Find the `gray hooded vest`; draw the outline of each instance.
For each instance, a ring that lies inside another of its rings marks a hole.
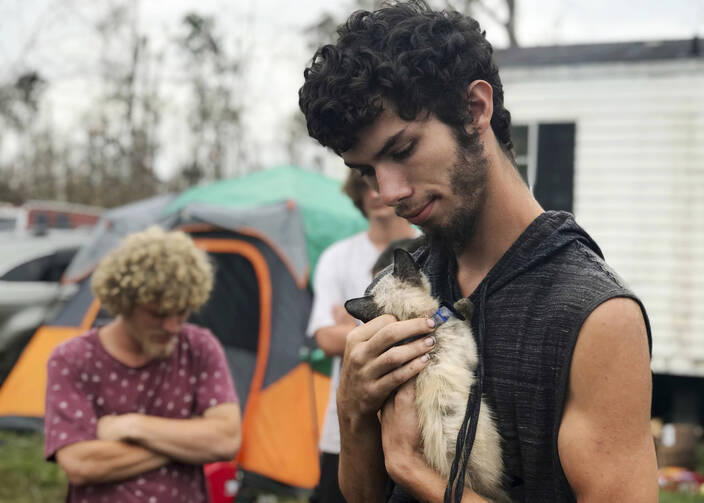
[[[470,297],[475,307],[472,325],[483,363],[482,392],[494,412],[497,426],[502,437],[507,489],[514,501],[537,502],[576,502],[559,461],[557,445],[558,432],[567,394],[571,358],[581,326],[590,313],[603,302],[616,297],[630,297],[640,305],[646,323],[649,347],[651,343],[650,325],[643,305],[607,265],[598,246],[569,213],[548,211],[536,218],[491,270]],[[420,250],[414,255],[431,282],[434,295],[451,304],[462,297],[456,279],[454,258],[433,247]],[[393,492],[392,501],[413,501],[397,487]]]

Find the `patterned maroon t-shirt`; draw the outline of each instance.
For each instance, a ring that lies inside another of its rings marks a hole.
[[[96,439],[97,420],[108,414],[139,413],[161,417],[182,419],[202,415],[208,408],[223,403],[238,403],[237,398],[221,345],[210,331],[187,323],[178,336],[179,340],[174,352],[167,358],[155,360],[139,368],[131,368],[118,361],[106,352],[99,339],[97,329],[92,329],[85,334],[67,341],[56,348],[49,359],[45,419],[45,457],[53,460],[57,450],[72,443]],[[207,502],[202,466],[174,462],[159,469],[113,483],[69,487],[68,502],[82,502],[128,503]]]

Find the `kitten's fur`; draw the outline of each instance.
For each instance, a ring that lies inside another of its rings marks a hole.
[[[431,353],[430,363],[416,377],[416,404],[421,434],[424,457],[430,466],[444,477],[448,478],[455,453],[457,436],[463,420],[478,361],[476,345],[469,325],[473,309],[469,300],[463,299],[454,304],[455,309],[466,317],[466,322],[453,316],[435,330],[436,343]],[[372,288],[370,296],[350,300],[344,305],[352,315],[365,322],[382,314],[393,314],[400,320],[432,316],[440,306],[438,300],[432,297],[430,284],[406,250],[397,249],[394,254],[393,272],[386,274]],[[481,495],[495,501],[510,501],[502,488],[503,472],[500,439],[492,414],[486,402],[482,399],[475,437],[466,471],[465,484]]]

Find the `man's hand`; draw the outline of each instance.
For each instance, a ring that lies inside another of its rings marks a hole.
[[[203,415],[183,419],[169,418],[135,413],[101,419],[98,426],[98,436],[115,437],[140,445],[184,463],[199,464],[230,460],[235,457],[241,442],[241,421],[239,404],[234,403],[221,403],[206,410]]]
[[[97,427],[97,438],[101,440],[123,441],[129,439],[129,433],[132,428],[134,414],[114,415],[110,414],[102,417],[98,420]]]
[[[430,333],[434,327],[434,321],[424,318],[420,318],[398,322],[392,315],[383,315],[351,331],[347,338],[345,353],[337,395],[338,408],[340,412],[355,411],[361,415],[375,415],[393,390],[420,372],[429,363],[427,353],[431,350],[435,342],[433,337],[422,337],[410,343],[395,346],[393,345],[407,338]]]
[[[337,397],[338,414],[341,442],[339,477],[340,487],[348,503],[384,501],[384,487],[386,480],[380,426],[376,415],[392,391],[422,370],[428,363],[427,353],[432,349],[435,340],[431,337],[422,337],[410,343],[397,346],[392,345],[409,337],[427,334],[433,330],[433,322],[424,318],[413,319],[399,322],[392,315],[383,315],[351,331],[347,337]]]
[[[169,457],[135,444],[118,441],[98,439],[73,443],[59,449],[56,453],[57,461],[67,475],[70,482],[75,485],[97,484],[124,480],[166,465],[171,462]]]

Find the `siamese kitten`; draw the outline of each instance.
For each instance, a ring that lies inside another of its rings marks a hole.
[[[458,300],[453,309],[466,319],[463,321],[432,297],[430,284],[409,253],[399,248],[394,253],[393,271],[379,279],[368,296],[347,301],[345,307],[351,315],[365,322],[383,314],[393,314],[400,320],[432,316],[437,322],[433,335],[437,338],[429,363],[418,375],[415,382],[416,402],[424,457],[430,466],[448,480],[455,453],[457,437],[464,418],[471,387],[475,380],[475,371],[478,361],[476,344],[471,332],[470,323],[473,307],[467,299]],[[493,501],[510,501],[502,488],[503,468],[500,440],[490,408],[482,398],[475,438],[466,470],[465,485]]]

